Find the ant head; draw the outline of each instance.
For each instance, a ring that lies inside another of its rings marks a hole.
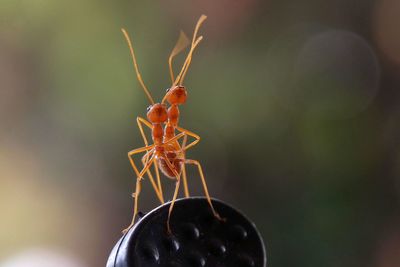
[[[163,123],[167,121],[168,117],[167,113],[167,109],[166,105],[158,103],[154,103],[156,104],[150,105],[147,109],[147,117],[151,123]]]
[[[168,102],[172,105],[178,105],[182,104],[186,102],[187,94],[187,92],[184,86],[178,85],[171,88],[167,89],[167,93],[166,98]]]

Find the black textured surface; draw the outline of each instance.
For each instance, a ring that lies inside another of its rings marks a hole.
[[[111,253],[107,263],[107,267],[208,267],[266,267],[266,254],[264,245],[260,235],[252,222],[247,219],[244,215],[230,206],[218,200],[213,199],[213,205],[217,211],[226,221],[222,222],[215,219],[205,198],[194,197],[176,200],[170,223],[172,234],[167,234],[166,224],[169,202],[153,210],[141,218],[117,243]]]

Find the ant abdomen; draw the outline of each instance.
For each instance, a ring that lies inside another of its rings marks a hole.
[[[172,179],[176,179],[176,174],[180,174],[182,169],[183,159],[180,155],[175,152],[171,151],[170,151],[166,153],[166,158],[162,157],[157,158],[158,165],[163,174]],[[175,167],[173,171],[168,165],[166,161],[167,160],[171,163],[171,167]]]

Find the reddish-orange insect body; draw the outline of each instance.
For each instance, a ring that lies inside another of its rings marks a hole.
[[[148,107],[147,114],[148,121],[140,117],[137,118],[137,123],[142,135],[145,146],[128,152],[128,157],[133,168],[137,176],[136,185],[133,218],[130,226],[123,231],[126,231],[132,227],[135,221],[135,217],[138,211],[138,199],[141,189],[141,182],[145,174],[147,174],[156,194],[162,204],[164,200],[162,189],[159,170],[167,177],[176,181],[174,193],[169,210],[167,224],[168,231],[171,232],[169,225],[169,221],[174,204],[178,195],[181,179],[183,181],[185,197],[189,197],[185,165],[189,165],[196,166],[202,183],[207,200],[215,217],[221,219],[213,207],[200,162],[196,160],[186,158],[185,154],[188,149],[196,145],[200,140],[200,136],[190,131],[178,126],[180,113],[179,106],[185,103],[187,99],[187,93],[186,89],[182,84],[191,62],[193,52],[203,38],[202,36],[197,37],[197,33],[206,16],[202,15],[197,22],[189,51],[179,74],[175,78],[172,65],[173,58],[189,45],[189,41],[185,34],[182,32],[175,46],[172,51],[168,61],[172,85],[168,90],[161,103],[155,103],[150,93],[144,83],[138,68],[132,44],[128,34],[123,28],[122,31],[127,41],[138,80],[152,105]],[[141,159],[143,165],[143,169],[139,170],[133,158],[137,153],[145,153]],[[151,129],[151,134],[153,143],[150,146],[143,129],[142,123]],[[150,167],[154,165],[154,170],[156,174],[157,181],[155,183]],[[195,138],[188,144],[186,143],[188,137]],[[170,106],[169,109],[165,104],[166,100]],[[176,130],[179,134],[175,135]]]
[[[157,150],[157,146],[161,146],[163,142],[164,131],[162,125],[162,123],[166,122],[168,118],[167,109],[165,105],[158,103],[155,104],[148,107],[147,117],[152,124],[152,138]]]
[[[167,148],[166,153],[167,159],[172,165],[175,169],[175,171],[179,173],[180,174],[182,170],[182,165],[184,161],[184,158],[182,154],[176,151],[178,150],[174,149],[168,150]],[[159,167],[163,174],[172,179],[176,179],[176,176],[173,171],[168,165],[165,158],[161,157],[156,159]]]
[[[168,102],[172,105],[178,105],[183,104],[186,102],[187,96],[187,91],[185,87],[180,85],[174,87],[173,88],[168,90],[167,93],[166,98]]]
[[[178,124],[180,114],[178,105],[185,103],[187,96],[187,92],[184,86],[176,86],[171,89],[168,89],[165,97],[171,106],[169,108],[167,113],[168,115],[168,120],[165,126],[164,139],[163,141],[165,142],[175,137],[175,130]],[[184,161],[184,156],[177,141],[167,146],[166,151],[167,158],[170,162],[175,168],[178,173],[180,174],[182,170],[182,165]],[[173,172],[163,158],[158,160],[159,166],[161,170],[167,177],[172,178],[176,178]]]
[[[165,136],[164,141],[167,141],[175,136],[175,129],[178,125],[179,117],[180,114],[178,105],[180,105],[186,102],[187,96],[187,92],[185,87],[183,86],[175,86],[170,89],[168,89],[165,98],[169,103],[171,105],[168,110],[168,121],[165,127]]]
[[[166,124],[165,133],[162,124],[166,122],[169,118],[170,110],[168,110],[164,104],[157,103],[148,107],[147,117],[152,124],[152,138],[155,145],[155,149],[156,153],[155,157],[158,165],[161,171],[169,178],[176,179],[176,172],[177,173],[180,174],[182,167],[183,159],[184,161],[183,154],[179,151],[181,150],[178,142],[173,142],[170,144],[165,145],[164,142],[166,138],[167,134],[173,138],[175,135],[175,126],[170,125]],[[169,166],[165,160],[167,160],[172,164]],[[169,167],[173,165],[174,171]],[[179,109],[178,111],[178,117],[179,115]]]

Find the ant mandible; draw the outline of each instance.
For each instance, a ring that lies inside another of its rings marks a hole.
[[[177,55],[188,46],[189,41],[185,34],[181,32],[180,36],[169,57],[168,62],[172,85],[167,91],[161,103],[155,103],[141,76],[131,40],[126,30],[122,28],[122,31],[128,44],[137,78],[151,104],[147,109],[147,115],[148,121],[141,117],[137,117],[137,123],[145,144],[145,146],[128,152],[128,158],[137,177],[136,182],[136,189],[134,195],[134,209],[132,222],[123,232],[127,231],[134,225],[136,216],[138,211],[138,199],[141,189],[141,181],[146,173],[161,204],[164,200],[159,169],[167,177],[176,181],[174,193],[169,209],[167,224],[167,231],[171,233],[169,222],[176,198],[178,194],[182,175],[185,197],[189,197],[185,165],[190,164],[197,166],[206,197],[213,213],[217,219],[222,220],[222,219],[213,207],[207,187],[206,182],[200,162],[196,160],[186,158],[185,152],[190,148],[196,145],[200,140],[200,136],[190,131],[178,126],[179,116],[179,110],[178,106],[186,102],[187,94],[186,88],[182,85],[191,61],[194,50],[204,37],[196,35],[201,25],[207,17],[202,14],[197,23],[193,35],[190,49],[178,76],[174,78],[172,63],[175,56]],[[141,160],[144,168],[140,172],[133,158],[133,155],[145,152]],[[151,129],[153,144],[149,145],[148,141],[144,133],[143,124]],[[157,181],[155,181],[150,168],[153,164],[156,175]],[[188,136],[193,137],[195,140],[186,146]],[[165,100],[170,104],[169,109],[165,104]],[[180,133],[175,136],[175,129]],[[178,143],[182,138],[182,144]]]

